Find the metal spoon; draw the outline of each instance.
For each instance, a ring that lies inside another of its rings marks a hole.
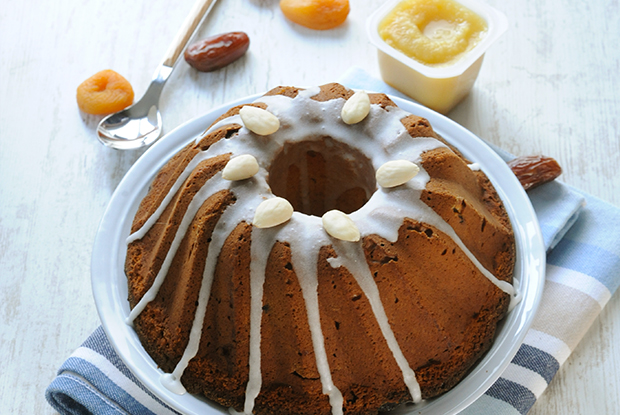
[[[106,117],[99,123],[97,130],[98,139],[105,145],[117,149],[128,150],[150,145],[162,135],[162,118],[158,108],[159,98],[165,84],[177,63],[180,55],[194,33],[203,17],[208,14],[216,0],[198,0],[193,7],[166,54],[163,61],[156,70],[151,83],[142,98],[136,103],[124,110]]]

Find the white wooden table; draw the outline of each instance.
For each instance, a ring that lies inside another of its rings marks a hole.
[[[26,0],[19,2],[2,1],[0,17],[0,412],[10,414],[54,413],[44,399],[44,391],[61,363],[99,324],[90,288],[90,255],[98,223],[114,189],[141,151],[123,152],[101,146],[93,133],[99,118],[80,114],[75,103],[76,85],[99,70],[112,68],[131,81],[138,97],[144,92],[153,72],[192,5],[192,0],[106,1],[61,0],[53,2]],[[556,158],[564,168],[562,180],[620,207],[620,176],[617,169],[620,150],[620,10],[616,0],[584,1],[488,0],[509,16],[510,29],[487,55],[474,91],[448,116],[488,141],[519,155],[542,153]],[[354,64],[377,76],[376,52],[365,37],[365,19],[382,2],[378,0],[352,0],[352,9],[345,25],[335,30],[315,33],[284,20],[276,0],[220,0],[201,28],[198,37],[235,30],[247,31],[252,41],[248,55],[225,69],[214,73],[197,73],[182,62],[166,85],[161,102],[166,131],[229,101],[281,85],[316,85],[332,81]],[[615,295],[534,408],[532,414],[602,414],[615,412],[620,405],[620,297]]]

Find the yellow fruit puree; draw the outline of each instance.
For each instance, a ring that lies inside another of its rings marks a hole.
[[[483,18],[464,6],[452,0],[404,0],[395,7],[379,24],[378,31],[381,38],[389,45],[415,60],[429,66],[447,66],[456,62],[470,51],[483,39],[487,32],[487,24]]]

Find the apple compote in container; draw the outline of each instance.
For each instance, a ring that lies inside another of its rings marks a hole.
[[[506,15],[478,0],[392,0],[385,3],[370,16],[367,22],[367,30],[370,41],[378,48],[378,59],[381,76],[385,82],[427,107],[444,114],[448,112],[469,93],[478,75],[486,51],[506,30],[508,25]]]

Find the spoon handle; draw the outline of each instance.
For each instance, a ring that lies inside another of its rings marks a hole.
[[[186,18],[181,28],[178,32],[173,42],[168,49],[164,58],[163,65],[170,67],[174,66],[181,53],[194,33],[203,17],[209,10],[215,2],[217,0],[197,0],[189,14]]]

